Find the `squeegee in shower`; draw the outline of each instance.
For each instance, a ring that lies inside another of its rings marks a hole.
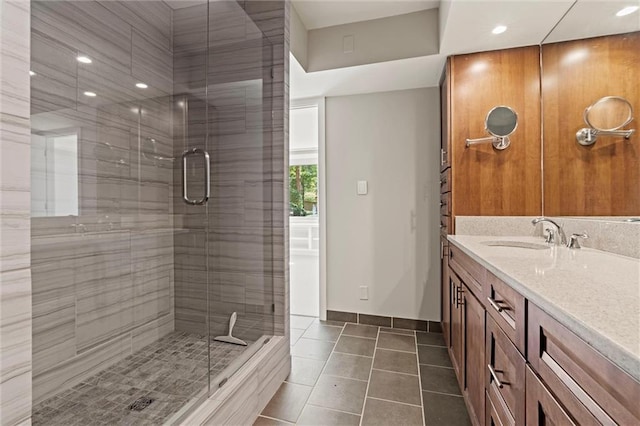
[[[232,336],[232,332],[236,322],[237,317],[237,313],[233,312],[230,317],[229,324],[229,330],[227,335],[214,337],[214,340],[217,341],[246,346],[247,346],[247,343],[240,339]]]

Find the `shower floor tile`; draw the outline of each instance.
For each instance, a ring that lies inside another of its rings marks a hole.
[[[179,411],[190,399],[207,386],[207,343],[205,337],[181,332],[173,332],[94,376],[86,379],[76,386],[38,404],[33,407],[32,425],[151,425],[160,424],[169,417]],[[212,340],[210,345],[211,375],[214,377],[248,348]],[[141,411],[132,411],[128,407],[142,397],[150,398],[154,401]]]

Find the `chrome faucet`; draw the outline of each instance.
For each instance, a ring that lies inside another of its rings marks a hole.
[[[558,235],[560,240],[555,242],[556,244],[560,244],[564,246],[568,245],[567,244],[567,240],[566,235],[562,227],[557,223],[553,220],[545,217],[539,217],[532,220],[532,223],[534,226],[541,222],[546,222],[551,224],[555,226]]]

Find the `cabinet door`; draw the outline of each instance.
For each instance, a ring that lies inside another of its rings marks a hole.
[[[485,378],[484,373],[486,367],[485,362],[485,311],[483,306],[471,293],[466,286],[463,286],[462,296],[463,300],[461,307],[463,312],[464,340],[464,392],[469,401],[470,407],[473,413],[469,412],[474,424],[484,425],[485,420],[485,393],[484,382]]]
[[[485,380],[488,394],[494,401],[498,401],[507,408],[507,410],[514,419],[515,423],[520,425],[524,423],[525,411],[525,360],[505,333],[487,312],[486,325]]]
[[[461,368],[463,359],[463,321],[461,305],[463,303],[462,298],[462,283],[453,271],[449,270],[449,282],[451,298],[450,310],[451,324],[451,339],[450,350],[452,363],[461,388],[464,389],[463,372]]]
[[[449,119],[450,115],[449,110],[450,112],[450,96],[449,92],[450,88],[450,59],[448,59],[440,83],[441,109],[441,156],[440,160],[441,166],[441,170],[444,170],[450,166],[450,123]]]
[[[443,337],[448,348],[451,341],[450,337],[451,319],[451,296],[448,266],[448,243],[445,238],[441,237],[441,272],[442,276],[441,283],[441,289],[442,291],[441,298],[442,321]]]
[[[561,405],[527,365],[526,370],[526,425],[531,426],[574,425],[576,424]]]

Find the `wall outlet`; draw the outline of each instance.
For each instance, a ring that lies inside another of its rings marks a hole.
[[[361,286],[359,287],[360,291],[360,300],[368,300],[368,286]]]

